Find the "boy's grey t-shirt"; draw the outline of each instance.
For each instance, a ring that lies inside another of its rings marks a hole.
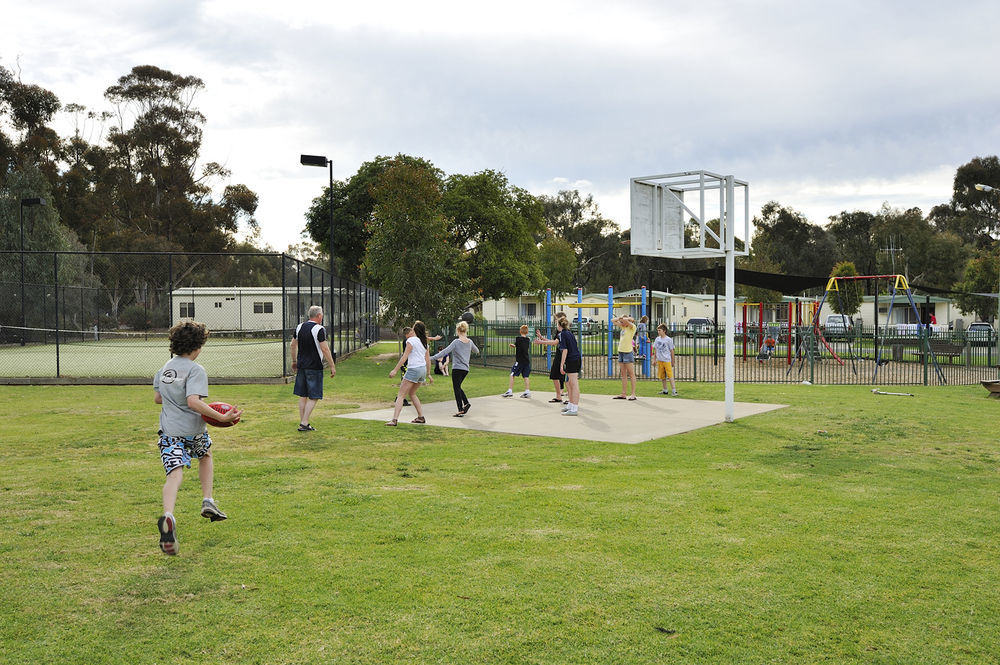
[[[163,434],[171,436],[193,436],[205,432],[206,426],[200,415],[187,406],[187,397],[192,394],[205,398],[208,394],[208,377],[204,368],[188,358],[175,355],[155,374],[153,383],[154,389],[161,394],[162,408],[160,416],[160,428]]]
[[[657,361],[662,362],[671,362],[674,346],[673,340],[668,336],[659,336],[653,341],[653,345],[656,352]]]

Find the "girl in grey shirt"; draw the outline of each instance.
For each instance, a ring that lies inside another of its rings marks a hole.
[[[451,375],[453,383],[453,388],[458,410],[454,417],[463,417],[468,411],[471,405],[461,385],[469,371],[469,363],[472,352],[479,355],[480,351],[473,341],[467,337],[469,323],[460,320],[456,326],[456,338],[446,347],[430,358],[435,361],[440,358],[450,354],[452,362],[452,370]]]

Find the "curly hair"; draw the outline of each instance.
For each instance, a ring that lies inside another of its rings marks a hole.
[[[178,323],[169,330],[170,351],[173,355],[184,356],[201,349],[209,336],[209,330],[205,324],[191,320],[187,320]]]

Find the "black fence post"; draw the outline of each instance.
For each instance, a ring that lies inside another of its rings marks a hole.
[[[56,351],[56,377],[60,378],[60,338],[59,331],[60,327],[59,318],[59,288],[58,265],[58,252],[53,252],[53,262],[55,313],[55,329]]]
[[[343,311],[344,309],[343,286],[343,278],[338,276],[338,332],[342,333],[344,321]],[[342,334],[338,334],[338,349],[340,353],[343,353],[343,338]]]
[[[715,261],[713,269],[714,274],[713,287],[714,303],[713,336],[713,364],[718,365],[718,335],[719,313],[718,305],[719,303],[719,262]],[[734,313],[727,313],[727,316],[732,316]]]
[[[20,254],[20,323],[21,329],[20,334],[21,338],[20,343],[22,347],[26,345],[25,335],[26,331],[25,288],[25,273],[23,239]]]
[[[281,295],[282,293],[281,303],[282,357],[282,376],[287,376],[288,362],[288,357],[287,348],[288,344],[287,311],[287,299],[288,301],[286,282],[285,254],[281,254]]]
[[[874,322],[873,343],[873,357],[876,363],[876,367],[874,371],[877,372],[878,363],[880,359],[879,350],[879,333],[878,329],[879,313],[878,280],[875,280],[875,289],[873,303]]]
[[[168,306],[169,310],[168,315],[168,327],[173,327],[174,322],[173,317],[173,255],[172,253],[168,255],[168,286],[167,284],[168,292]]]
[[[328,311],[326,305],[325,292],[325,288],[327,272],[324,270],[320,270],[321,283],[319,304],[325,314],[324,320],[328,320],[328,316],[326,314]],[[328,332],[328,339],[329,337],[329,330]]]

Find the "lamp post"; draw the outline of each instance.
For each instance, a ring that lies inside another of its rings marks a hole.
[[[997,312],[996,329],[997,340],[996,341],[996,349],[998,361],[1000,363],[1000,276],[998,276]],[[987,193],[992,192],[996,189],[992,186],[982,184],[975,184],[975,189]]]
[[[25,299],[24,247],[24,207],[45,206],[45,199],[36,197],[34,198],[24,198],[20,199],[20,281],[21,329],[21,346],[25,346],[25,332],[26,322]]]
[[[308,166],[323,167],[329,167],[329,184],[330,232],[329,248],[330,258],[330,269],[331,277],[335,277],[336,273],[334,251],[334,219],[333,196],[333,164],[332,160],[328,160],[326,156],[312,155],[301,154],[300,157],[300,164]]]

